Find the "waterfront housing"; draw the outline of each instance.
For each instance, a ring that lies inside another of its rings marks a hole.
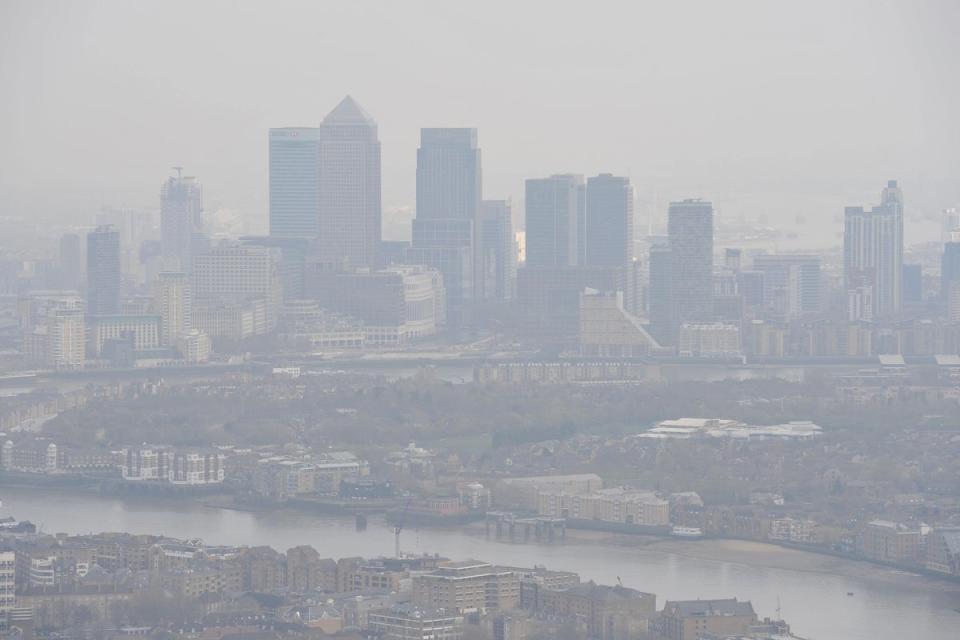
[[[538,494],[538,515],[547,517],[568,518],[575,520],[588,520],[651,527],[667,527],[670,522],[670,506],[668,501],[658,496],[655,492],[624,487],[614,487],[584,494],[574,494],[546,490]]]

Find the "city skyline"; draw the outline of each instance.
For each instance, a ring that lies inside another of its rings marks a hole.
[[[338,141],[338,151],[327,154],[327,176],[338,172],[331,168],[340,162],[341,196],[328,187],[327,194],[336,201],[353,198],[351,213],[327,214],[329,234],[320,234],[321,166],[320,152],[324,118],[319,127],[276,127],[268,129],[268,169],[265,182],[271,186],[269,200],[273,202],[253,226],[242,220],[242,228],[252,226],[276,237],[317,239],[328,236],[327,252],[341,252],[341,260],[351,252],[343,246],[366,247],[362,253],[370,254],[374,238],[379,232],[381,241],[408,240],[415,235],[408,221],[416,219],[416,205],[410,218],[398,217],[396,208],[385,210],[380,200],[380,148],[377,125],[349,94],[326,117],[341,111],[339,133],[327,134],[328,144],[352,130],[353,141]],[[202,186],[196,177],[183,175],[183,167],[175,166],[170,169],[177,174],[167,178],[162,187],[159,217],[162,235],[168,238],[161,247],[170,268],[179,269],[191,252],[202,252],[207,242],[207,221],[219,213],[205,208]],[[661,202],[658,209],[635,190],[629,176],[623,176],[632,189],[629,203],[633,211],[628,221],[634,240],[668,233],[670,202]],[[807,234],[788,224],[779,232],[787,235],[783,240],[788,252],[843,247],[843,213],[833,212],[832,233]],[[93,222],[71,226],[82,229],[112,223],[115,214],[149,216],[151,207],[118,209],[102,204]],[[943,235],[945,221],[956,208],[946,207],[936,211],[936,220],[928,220],[927,239]],[[766,220],[733,219],[723,216],[714,201],[715,224],[716,228],[745,223],[764,224]],[[918,228],[912,207],[904,208],[901,201],[899,208],[901,219],[914,218],[900,233],[908,247],[911,229]],[[512,207],[514,231],[523,231],[526,223],[525,211]],[[585,229],[577,232],[578,264],[585,260]],[[419,131],[470,131],[477,137],[477,128],[445,128],[425,127]],[[342,234],[359,223],[365,231],[348,231],[357,237],[352,241]],[[526,190],[521,187],[519,199],[512,194],[505,200],[525,203]],[[584,176],[574,173],[552,174],[547,180]],[[579,209],[585,211],[586,180],[581,188]],[[888,205],[888,194],[884,191],[881,204],[873,208],[878,212]],[[375,266],[377,259],[362,260],[352,266]],[[396,228],[411,229],[409,235],[401,231],[399,239],[396,235]],[[336,131],[336,122],[328,122],[327,131]],[[702,199],[684,192],[681,199]],[[329,212],[344,204],[326,206]],[[539,179],[529,177],[524,179],[525,184]],[[481,187],[477,190],[485,198],[489,197]],[[384,232],[384,220],[392,230]],[[332,216],[340,215],[339,222],[334,223]],[[355,194],[366,192],[362,199]],[[369,132],[356,135],[365,128]]]
[[[267,160],[262,151],[266,129],[294,123],[315,123],[347,93],[378,116],[383,156],[383,202],[387,211],[414,206],[415,148],[419,127],[473,125],[482,131],[488,156],[486,197],[522,203],[524,179],[561,171],[628,175],[638,191],[641,217],[651,210],[662,224],[667,202],[692,196],[712,199],[721,217],[759,219],[805,232],[835,219],[837,204],[869,201],[878,175],[896,175],[911,192],[911,217],[930,222],[907,227],[907,242],[935,237],[933,216],[960,201],[952,176],[957,174],[957,94],[942,79],[951,41],[946,28],[957,7],[933,0],[907,11],[857,0],[839,9],[821,4],[783,14],[756,2],[721,12],[707,3],[698,4],[703,26],[685,25],[685,36],[697,45],[677,54],[678,8],[647,9],[641,21],[607,21],[607,27],[622,37],[628,23],[637,25],[636,38],[601,38],[598,31],[574,28],[579,19],[597,27],[604,14],[558,15],[557,38],[541,44],[543,52],[520,40],[504,49],[489,48],[464,16],[515,35],[537,19],[533,9],[518,9],[516,22],[491,21],[494,6],[461,15],[457,9],[434,7],[414,29],[423,39],[412,46],[387,27],[399,8],[384,7],[380,15],[364,16],[360,8],[308,9],[291,3],[291,17],[302,10],[312,19],[292,20],[257,9],[237,18],[234,31],[224,35],[245,62],[244,78],[226,72],[216,91],[205,81],[227,62],[220,54],[204,58],[193,45],[178,48],[174,57],[149,34],[131,46],[131,34],[148,24],[170,24],[173,14],[106,3],[96,10],[76,7],[52,17],[13,2],[7,23],[23,26],[3,40],[27,52],[34,65],[49,64],[51,54],[70,62],[71,78],[56,74],[39,96],[28,74],[0,66],[16,95],[36,95],[29,105],[16,99],[5,104],[9,154],[0,155],[0,207],[7,211],[74,221],[102,205],[152,207],[156,176],[177,163],[204,177],[210,209],[230,209],[245,220],[249,234],[265,232],[268,205]],[[475,72],[501,69],[510,100],[499,105],[452,71],[457,65]],[[381,45],[393,50],[384,76],[366,56],[323,55]],[[298,33],[266,51],[253,36],[265,23]],[[90,51],[68,29],[79,20],[102,42],[103,54]],[[148,103],[115,94],[112,82],[120,77],[148,92]],[[884,93],[868,111],[844,106],[878,94],[895,75],[902,90]],[[215,5],[191,8],[190,32],[214,20]],[[89,126],[65,129],[52,109],[70,109]],[[103,96],[103,105],[78,101],[81,79]],[[448,45],[448,60],[428,58],[423,51],[438,39]],[[838,11],[856,25],[867,14],[871,21],[852,33],[831,19]],[[879,50],[872,46],[872,30],[899,34]],[[181,89],[191,91],[192,114],[175,104]],[[440,92],[429,79],[440,76],[453,83],[454,91]],[[773,47],[769,62],[751,59],[758,46]],[[478,47],[493,57],[490,63],[468,59]],[[700,110],[698,97],[714,92],[720,99]],[[583,85],[576,100],[563,99],[572,82]],[[753,76],[766,77],[764,93],[754,89]],[[116,49],[128,51],[123,60],[103,57]],[[784,121],[792,123],[777,136],[766,135]],[[596,46],[565,47],[579,37]],[[258,81],[270,90],[253,93],[248,89]],[[920,101],[907,96],[933,94],[939,99]],[[78,158],[96,148],[97,162]],[[819,243],[840,244],[836,233]],[[129,32],[116,29],[121,19],[130,24]],[[519,66],[504,63],[508,56],[518,56]],[[638,10],[619,4],[626,17]],[[573,75],[563,85],[561,67]],[[145,72],[156,84],[135,79]],[[41,188],[56,179],[57,190]],[[435,35],[442,24],[450,35]]]
[[[268,206],[252,220],[245,216],[241,221],[242,228],[255,235],[255,231],[278,236],[314,238],[319,237],[319,222],[317,214],[308,217],[313,221],[306,223],[307,216],[294,211],[308,209],[319,212],[319,198],[309,197],[310,201],[304,200],[306,193],[318,192],[320,180],[311,178],[312,184],[303,183],[297,188],[296,180],[280,188],[279,195],[285,191],[291,195],[268,196],[288,199],[288,203],[278,199],[277,204]],[[309,151],[311,167],[301,164],[305,161],[304,150],[296,151],[295,146],[320,147],[320,127],[274,127],[267,130],[269,138],[268,157],[277,157],[278,164],[274,169],[270,161],[263,182],[269,186],[283,166],[301,166],[301,175],[313,175],[320,172],[320,159],[313,159],[319,152]],[[657,198],[654,202],[634,189],[631,201],[633,209],[632,223],[634,239],[645,237],[649,231],[653,236],[667,233],[670,206],[674,200],[666,200],[653,184],[641,185],[641,190],[650,192]],[[163,223],[166,193],[184,193],[177,198],[195,199],[196,205],[186,205],[192,211],[181,215],[193,218],[194,242],[203,242],[204,219],[210,215],[217,215],[220,210],[211,211],[203,206],[202,188],[196,177],[182,175],[182,167],[175,166],[171,169],[179,174],[167,178],[162,189],[164,196],[158,213]],[[824,204],[823,208],[834,216],[828,227],[837,227],[837,231],[825,234],[811,230],[806,231],[787,221],[782,228],[793,238],[786,242],[791,252],[800,249],[820,250],[841,247],[843,243],[842,215],[835,210],[844,203],[838,200],[830,204]],[[907,245],[923,242],[931,242],[943,234],[943,220],[954,207],[943,207],[923,214],[925,219],[919,222],[913,212],[918,207],[909,207],[904,215],[912,218],[902,234]],[[405,207],[387,207],[371,205],[369,211],[381,210],[381,217],[393,231],[381,231],[384,226],[373,213],[367,213],[369,238],[379,230],[383,241],[410,239],[410,235],[402,233],[396,237],[396,228],[410,228],[407,222],[415,218],[416,206],[406,207],[414,213],[408,217],[402,211]],[[153,208],[148,205],[137,208],[115,209],[103,201],[97,208],[95,219],[91,218],[86,222],[75,221],[69,226],[73,228],[92,228],[101,224],[104,216],[115,210],[149,214]],[[757,219],[745,218],[742,213],[738,217],[723,216],[715,201],[716,225],[751,223],[766,224],[768,218],[764,213]],[[517,193],[508,193],[505,199],[524,204],[526,192],[522,184]],[[703,193],[689,197],[695,189],[676,192],[680,199],[699,199],[709,195]],[[525,216],[514,213],[514,223],[517,230],[524,231]],[[375,156],[379,158],[379,143],[376,139],[377,124],[370,119],[376,147]],[[168,233],[184,236],[190,223],[175,225],[183,228]],[[173,260],[182,261],[181,252],[189,253],[189,248],[174,250]],[[558,173],[549,177],[554,178],[581,175],[573,173]],[[794,221],[806,226],[807,220],[799,214]],[[769,208],[770,199],[757,205]],[[379,177],[378,169],[374,169],[369,175]],[[537,178],[527,177],[521,180],[526,183]],[[440,129],[425,126],[419,131]],[[924,235],[920,238],[916,234],[921,227]],[[349,101],[356,104],[348,95],[341,102]],[[234,215],[236,211],[224,210],[229,215]],[[375,192],[371,182],[370,193]],[[351,215],[349,219],[362,219]],[[623,177],[630,183],[630,176]],[[374,264],[375,260],[362,263]]]
[[[960,4],[954,0],[683,1],[509,2],[250,0],[0,0],[0,489],[0,639],[193,640],[817,640],[848,638],[953,640],[960,621],[960,155]]]

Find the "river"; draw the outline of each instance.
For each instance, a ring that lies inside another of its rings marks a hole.
[[[401,547],[407,553],[437,553],[455,559],[472,558],[516,566],[545,565],[550,568],[576,571],[585,579],[614,585],[619,577],[626,586],[655,593],[660,607],[665,599],[736,597],[751,600],[760,617],[774,615],[779,601],[784,616],[796,634],[816,640],[901,640],[910,637],[927,640],[955,638],[960,619],[960,585],[818,555],[784,551],[765,545],[746,545],[748,554],[735,554],[735,560],[703,556],[697,549],[708,550],[715,542],[690,542],[672,545],[673,553],[649,547],[583,541],[554,544],[515,544],[488,539],[474,532],[444,529],[413,529],[402,532]],[[10,515],[33,521],[47,532],[86,533],[108,531],[163,534],[231,545],[269,545],[281,550],[300,544],[311,544],[327,557],[363,556],[372,557],[393,553],[392,530],[380,519],[372,519],[366,532],[355,532],[353,518],[319,516],[287,511],[256,513],[218,509],[171,500],[125,500],[86,494],[59,494],[44,490],[0,488],[0,517]],[[794,558],[789,567],[774,561],[784,555]]]

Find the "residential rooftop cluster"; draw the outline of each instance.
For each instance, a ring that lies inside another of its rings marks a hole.
[[[0,596],[0,630],[16,628],[23,637],[79,637],[92,632],[107,640],[136,636],[150,638],[381,638],[387,640],[461,640],[465,638],[548,638],[564,627],[569,637],[602,640],[692,640],[704,637],[779,640],[793,638],[785,621],[760,619],[750,602],[735,599],[667,601],[658,609],[655,594],[619,585],[611,586],[582,581],[576,573],[533,567],[499,566],[476,560],[455,561],[431,555],[372,558],[325,558],[312,546],[297,546],[281,553],[269,547],[229,547],[152,535],[108,533],[75,536],[0,532]]]

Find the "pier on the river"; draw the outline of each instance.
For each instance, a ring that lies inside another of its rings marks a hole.
[[[521,540],[528,541],[532,539],[539,542],[549,542],[565,539],[566,531],[566,521],[562,518],[557,518],[534,516],[524,516],[509,512],[491,511],[486,514],[485,522],[486,536],[490,536],[492,529],[497,538],[507,538],[511,540]]]

